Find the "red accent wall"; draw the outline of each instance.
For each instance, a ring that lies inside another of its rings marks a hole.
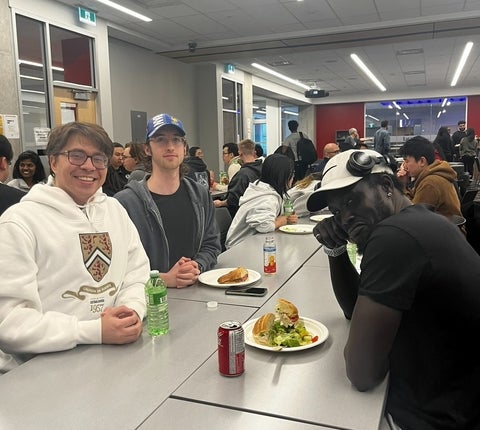
[[[468,96],[467,107],[467,117],[466,119],[467,123],[467,127],[474,128],[477,135],[480,135],[480,95],[474,96]]]
[[[361,137],[363,137],[364,123],[364,102],[360,103],[349,103],[329,105],[317,105],[315,111],[316,133],[316,142],[319,159],[323,158],[323,149],[326,144],[331,142],[335,142],[336,130],[347,130],[352,127],[357,129]]]

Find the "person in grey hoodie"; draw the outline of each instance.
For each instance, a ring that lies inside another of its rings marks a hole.
[[[272,232],[284,225],[297,223],[298,217],[295,213],[288,216],[283,215],[283,203],[284,197],[288,197],[287,190],[292,187],[294,175],[294,162],[287,156],[280,154],[272,154],[265,159],[260,180],[250,183],[244,194],[240,199],[240,205],[227,234],[226,243],[227,249],[244,240],[247,236],[259,233],[267,233]]]
[[[186,287],[196,282],[200,273],[213,268],[221,251],[220,234],[215,218],[215,209],[208,190],[190,178],[185,177],[182,170],[186,144],[184,127],[180,120],[168,114],[159,114],[148,121],[146,152],[152,159],[152,173],[141,181],[130,181],[124,190],[114,195],[125,208],[137,228],[143,245],[150,260],[151,269],[157,269],[168,287]]]

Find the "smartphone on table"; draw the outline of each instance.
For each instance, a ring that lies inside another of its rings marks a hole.
[[[247,286],[243,287],[234,286],[230,287],[225,290],[225,294],[230,295],[252,296],[261,297],[266,295],[268,291],[268,289],[263,287],[249,287]]]

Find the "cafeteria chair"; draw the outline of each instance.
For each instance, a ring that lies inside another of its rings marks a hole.
[[[222,252],[226,250],[225,243],[227,234],[232,221],[231,215],[227,207],[219,207],[215,209],[215,216],[220,232],[220,239]]]

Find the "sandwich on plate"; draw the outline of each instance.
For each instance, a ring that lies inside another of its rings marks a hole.
[[[248,270],[243,267],[238,267],[221,276],[216,281],[220,284],[225,284],[238,283],[243,282],[247,280],[249,276]]]
[[[275,307],[275,314],[271,313],[266,314],[257,319],[252,330],[253,337],[256,343],[271,347],[283,347],[287,348],[304,346],[316,342],[319,336],[312,336],[305,327],[303,320],[299,317],[298,310],[294,304],[284,299],[279,299]]]

